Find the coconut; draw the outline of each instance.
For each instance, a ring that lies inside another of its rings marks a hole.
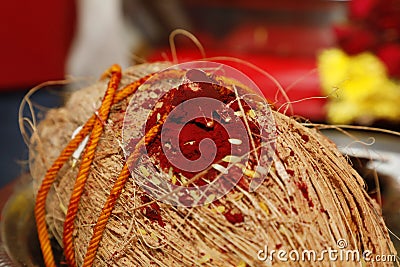
[[[363,262],[375,267],[379,264],[363,259],[363,252],[368,252],[367,256],[396,254],[378,206],[366,193],[364,181],[341,154],[333,143],[312,127],[305,127],[292,118],[271,110],[276,134],[273,154],[269,165],[258,166],[268,170],[257,190],[249,190],[248,183],[260,173],[250,163],[250,168],[244,168],[244,176],[235,187],[220,198],[209,201],[203,205],[174,205],[153,197],[143,186],[137,176],[151,178],[156,176],[138,166],[123,186],[113,205],[103,231],[95,230],[98,219],[126,162],[126,153],[123,143],[124,120],[131,96],[111,105],[109,116],[103,121],[98,110],[107,87],[108,79],[103,79],[93,85],[72,93],[63,107],[49,110],[30,139],[30,167],[37,191],[41,186],[46,173],[83,124],[95,114],[103,128],[100,135],[77,208],[76,216],[72,222],[72,248],[74,259],[71,265],[83,266],[94,231],[101,236],[93,254],[93,266],[267,266],[271,265],[306,266],[358,266]],[[62,166],[55,177],[45,201],[45,220],[50,238],[55,240],[65,249],[63,238],[66,217],[84,152],[80,147]],[[148,75],[165,69],[170,63],[155,63],[133,66],[123,72],[118,90]],[[176,169],[160,166],[159,171],[183,185],[182,177],[170,176]],[[145,100],[152,97],[144,86],[134,94],[136,98]],[[131,116],[139,121],[145,117],[138,108]],[[213,164],[213,172],[223,171],[224,164]],[[235,156],[223,155],[224,162],[235,161]],[[161,156],[156,152],[150,155],[156,159]],[[353,252],[361,257],[352,259]],[[51,253],[44,248],[45,257]],[[283,251],[280,258],[276,257],[279,251]],[[240,142],[234,137],[231,142]],[[337,250],[332,255],[329,250]],[[260,138],[255,143],[261,144]],[[41,227],[39,233],[44,233]]]

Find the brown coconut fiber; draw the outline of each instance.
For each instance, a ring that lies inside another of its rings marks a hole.
[[[95,258],[94,266],[287,266],[393,266],[394,262],[382,263],[366,262],[362,258],[358,261],[330,260],[327,254],[322,260],[303,260],[283,262],[275,258],[271,261],[261,259],[266,247],[270,250],[298,251],[301,256],[303,250],[314,250],[319,258],[322,251],[329,249],[352,250],[362,252],[368,250],[374,255],[396,255],[395,250],[391,242],[378,205],[366,193],[364,181],[349,164],[333,143],[315,129],[305,127],[291,118],[274,111],[277,134],[276,150],[271,168],[262,185],[253,193],[238,187],[215,203],[192,208],[176,207],[157,201],[162,224],[147,216],[143,201],[143,190],[135,184],[135,179],[130,178],[124,188],[109,219]],[[76,265],[81,266],[98,217],[113,185],[123,167],[125,160],[121,145],[121,131],[127,99],[113,106],[100,139],[79,206],[73,234]],[[70,140],[74,131],[85,123],[98,108],[107,86],[107,79],[73,93],[63,107],[50,110],[39,124],[30,139],[30,168],[37,189],[50,166]],[[62,246],[63,225],[80,162],[71,158],[61,169],[47,199],[46,210],[46,220],[50,235]],[[130,67],[123,73],[120,88],[146,75],[164,69],[169,63],[154,63]],[[145,89],[137,92],[147,98]]]

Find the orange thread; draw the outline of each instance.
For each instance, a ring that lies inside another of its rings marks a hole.
[[[56,266],[52,250],[45,218],[45,209],[47,196],[51,187],[55,180],[58,172],[77,148],[82,141],[92,130],[97,119],[96,114],[93,114],[85,124],[80,131],[68,144],[60,154],[53,164],[46,173],[46,174],[38,191],[36,199],[35,210],[34,209],[39,240],[45,264],[48,267],[52,267]],[[141,84],[142,84],[153,75],[148,75],[116,92],[116,94],[113,100],[113,105],[123,100],[135,92]]]
[[[84,261],[83,267],[87,267],[92,266],[93,262],[95,258],[98,247],[104,232],[108,221],[114,208],[117,201],[130,176],[129,166],[137,161],[140,155],[140,149],[143,144],[148,144],[157,134],[164,121],[166,116],[164,115],[160,123],[152,127],[141,140],[137,143],[133,152],[128,158],[127,162],[126,162],[105,203],[95,226],[93,230],[93,234],[90,242],[85,256]]]
[[[48,267],[56,266],[52,250],[45,218],[45,209],[47,196],[51,187],[55,180],[58,172],[76,149],[85,137],[90,133],[90,137],[85,149],[75,185],[71,197],[64,225],[64,234],[63,238],[64,250],[67,262],[71,266],[76,266],[73,244],[73,237],[74,223],[77,213],[80,199],[93,161],[96,148],[104,127],[104,122],[108,118],[112,105],[117,103],[125,99],[133,93],[154,74],[147,75],[117,91],[118,86],[121,78],[121,70],[118,65],[114,65],[102,75],[101,80],[112,74],[111,78],[101,105],[98,114],[93,114],[85,124],[80,131],[67,145],[47,172],[43,180],[37,195],[35,209],[35,214],[38,234],[45,264]],[[94,228],[93,235],[87,250],[84,261],[84,266],[91,266],[96,255],[98,246],[100,242],[108,220],[114,207],[116,202],[130,175],[129,168],[130,164],[138,158],[139,154],[139,148],[145,143],[147,144],[157,133],[162,123],[153,127],[136,146],[134,151],[125,164],[116,182],[113,187]],[[172,72],[179,75],[177,70]]]
[[[130,176],[130,172],[128,166],[130,165],[125,164],[119,176],[110,193],[93,230],[93,235],[90,241],[84,260],[83,266],[86,267],[92,266],[94,260],[97,252],[98,246],[101,240],[106,226],[109,218],[117,200],[128,179]]]
[[[98,113],[99,118],[96,121],[85,149],[75,184],[73,189],[64,224],[63,240],[65,257],[67,262],[70,266],[76,266],[75,259],[75,255],[73,243],[73,237],[74,223],[77,213],[79,204],[89,173],[94,157],[95,152],[103,130],[104,126],[103,122],[107,120],[112,105],[113,99],[121,78],[121,68],[117,65],[113,65],[109,71],[112,73],[108,86]]]
[[[94,116],[88,120],[88,121],[80,131],[69,143],[47,172],[38,191],[36,199],[36,203],[34,211],[36,220],[38,235],[43,256],[46,267],[56,267],[55,263],[48,234],[47,226],[45,219],[45,211],[46,199],[49,191],[55,179],[58,172],[64,164],[70,157],[82,141],[86,135],[90,132],[93,126],[95,121],[95,117]]]

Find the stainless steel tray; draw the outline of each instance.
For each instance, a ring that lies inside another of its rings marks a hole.
[[[32,185],[31,183],[23,185],[18,185],[13,194],[8,200],[2,211],[0,230],[2,242],[0,257],[0,266],[44,266],[42,259],[39,242],[37,236],[34,214],[34,201]]]

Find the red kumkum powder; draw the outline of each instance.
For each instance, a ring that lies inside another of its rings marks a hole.
[[[212,163],[217,163],[225,168],[229,163],[220,161],[226,156],[231,154],[232,151],[236,152],[244,146],[232,146],[228,139],[231,138],[225,128],[225,126],[231,123],[235,123],[234,120],[225,121],[218,112],[209,110],[203,107],[198,110],[198,117],[188,122],[182,121],[173,121],[172,123],[164,124],[158,134],[146,147],[148,155],[159,165],[161,169],[167,173],[172,169],[173,174],[177,177],[183,176],[188,180],[198,173],[182,170],[170,163],[170,161],[174,162],[174,158],[168,159],[164,153],[161,144],[161,130],[165,136],[173,138],[179,135],[179,147],[170,147],[172,153],[179,153],[179,149],[188,160],[201,160],[198,162],[210,162],[212,159],[209,153],[200,153],[199,146],[200,142],[207,138],[212,140],[216,147],[216,154]],[[229,103],[229,108],[235,111],[240,111],[239,103],[234,92],[221,85],[203,72],[196,70],[190,70],[186,75],[187,82],[169,91],[158,101],[163,103],[160,108],[154,109],[147,122],[145,130],[147,132],[157,123],[159,118],[169,114],[176,107],[185,101],[200,97],[212,98],[227,104]],[[194,182],[194,185],[199,186],[205,185],[214,180],[220,173],[218,170],[212,168],[200,179]],[[258,123],[254,120],[248,119],[248,123],[252,136],[257,148],[261,143]],[[245,101],[239,100],[246,115],[252,109]],[[251,167],[255,165],[254,154],[249,159]],[[194,79],[210,82],[191,82]],[[179,178],[175,185],[181,185]],[[244,125],[243,118],[238,117],[241,121]],[[248,183],[239,182],[239,185]],[[250,148],[252,144],[247,144]],[[203,113],[208,113],[207,116]],[[180,132],[177,131],[182,128]]]

